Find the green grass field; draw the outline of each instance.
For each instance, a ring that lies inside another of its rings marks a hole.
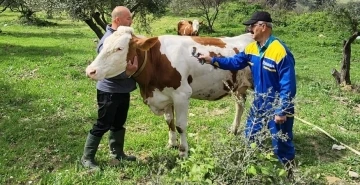
[[[95,82],[85,77],[85,68],[96,55],[94,40],[96,36],[85,24],[64,19],[48,20],[59,24],[52,27],[23,26],[18,24],[14,13],[5,12],[0,14],[0,80],[0,184],[145,184],[162,175],[158,169],[160,164],[167,164],[170,170],[178,166],[177,150],[166,149],[168,128],[162,116],[156,116],[143,104],[138,89],[133,93],[127,126],[128,129],[125,146],[127,152],[141,158],[137,163],[123,163],[115,166],[109,160],[106,135],[102,141],[96,158],[105,171],[93,174],[81,168],[79,162],[87,133],[96,119],[97,114]],[[323,128],[340,141],[360,151],[360,91],[342,91],[336,85],[330,73],[333,68],[339,69],[342,56],[342,37],[334,33],[300,32],[279,28],[275,32],[292,50],[296,59],[296,67],[298,88],[296,110],[296,115]],[[349,184],[360,184],[360,179],[353,179],[348,176],[348,170],[360,173],[360,157],[348,150],[337,151],[331,149],[333,144],[338,144],[320,132],[301,122],[296,121],[294,130],[299,174],[306,174],[315,178],[337,177]],[[221,133],[225,137],[233,137],[226,132],[232,121],[234,110],[232,97],[215,102],[192,100],[189,113],[188,140],[190,147],[195,148],[199,146],[211,148],[213,133]],[[165,17],[153,23],[152,35],[174,34],[179,17]],[[352,45],[351,81],[355,85],[360,85],[360,45],[358,41]],[[231,34],[236,35],[242,33],[243,29],[241,25],[228,29],[216,24],[215,28],[218,32],[210,36],[217,36]],[[180,177],[178,172],[168,178],[175,180]],[[322,33],[327,37],[318,37]]]

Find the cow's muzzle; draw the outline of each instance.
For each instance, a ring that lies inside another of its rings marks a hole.
[[[90,66],[89,65],[86,69],[86,76],[92,79],[95,79],[96,73],[97,72],[96,69],[95,69]]]

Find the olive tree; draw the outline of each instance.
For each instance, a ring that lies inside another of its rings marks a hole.
[[[223,4],[230,0],[172,0],[170,4],[170,9],[171,9],[173,13],[180,14],[185,14],[183,13],[189,14],[189,13],[193,14],[197,14],[204,18],[207,25],[207,29],[210,33],[215,32],[214,28],[213,28],[215,20],[216,20],[222,5]],[[183,10],[183,12],[182,12],[178,10]]]
[[[152,19],[147,15],[152,15],[153,18],[157,18],[165,13],[165,9],[169,1],[170,0],[105,0],[101,1],[95,0],[58,0],[63,4],[65,9],[72,18],[76,20],[84,21],[94,32],[100,39],[103,35],[103,31],[106,29],[106,25],[110,22],[109,18],[112,10],[117,6],[120,5],[128,7],[134,16],[140,15],[137,18],[140,24],[142,29],[148,32],[151,30],[149,24]]]
[[[351,52],[351,45],[360,35],[359,29],[360,17],[360,2],[350,2],[343,5],[339,5],[329,10],[330,15],[332,15],[332,19],[337,26],[343,28],[347,28],[347,31],[352,35],[346,40],[344,40],[342,44],[343,46],[342,52],[343,56],[341,63],[340,73],[335,69],[332,70],[332,75],[338,84],[351,85],[350,70]]]

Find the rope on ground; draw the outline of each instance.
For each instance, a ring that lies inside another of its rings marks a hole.
[[[360,156],[360,152],[343,143],[339,141],[335,138],[332,136],[327,132],[321,128],[313,124],[295,116],[295,120],[296,119],[302,122],[315,128],[319,130],[323,133],[329,137],[333,140],[339,143],[343,146],[347,148],[356,154]]]

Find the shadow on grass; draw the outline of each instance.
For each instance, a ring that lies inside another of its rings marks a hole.
[[[36,46],[23,46],[11,44],[6,44],[0,43],[0,52],[2,61],[5,61],[13,59],[15,57],[21,58],[22,57],[28,57],[32,59],[37,58],[41,58],[55,56],[62,56],[66,54],[72,53],[75,54],[82,53],[86,53],[86,51],[85,50],[73,49],[69,49],[57,46],[51,46],[53,47],[46,46],[42,47]]]
[[[307,82],[305,83],[311,82],[316,80],[314,78],[310,78],[309,76],[298,75],[297,73],[296,78],[297,82]]]
[[[34,37],[43,39],[50,38],[56,38],[63,39],[63,40],[75,38],[84,37],[85,34],[81,32],[75,33],[68,33],[58,32],[54,31],[49,33],[42,33],[24,32],[17,32],[7,31],[3,31],[2,36],[10,36],[18,38],[30,38]],[[74,27],[73,25],[72,27]],[[95,35],[94,37],[96,37]]]
[[[342,151],[332,150],[332,144],[339,144],[325,135],[319,132],[314,131],[314,133],[310,134],[300,133],[298,134],[294,133],[294,142],[296,150],[296,156],[297,160],[300,160],[303,165],[308,166],[316,166],[320,164],[331,163],[335,162],[342,159],[343,157],[347,155],[346,153],[351,151],[341,150]],[[352,144],[356,145],[357,140],[352,143],[346,143],[352,146]]]
[[[76,162],[81,154],[81,149],[85,140],[86,134],[82,134],[82,129],[80,123],[87,122],[82,117],[68,118],[63,111],[65,109],[71,109],[71,105],[61,104],[61,102],[56,102],[56,97],[46,97],[41,89],[30,93],[26,91],[26,88],[21,89],[23,82],[11,84],[0,78],[0,106],[0,152],[3,157],[0,158],[0,174],[4,174],[0,180],[0,184],[26,184],[27,181],[37,182],[42,176],[62,168],[70,166]]]
[[[15,91],[11,85],[1,80],[0,85],[0,93],[2,94],[0,97],[1,110],[0,113],[0,135],[1,145],[0,150],[2,154],[5,154],[6,158],[2,158],[6,161],[3,161],[4,166],[11,167],[16,163],[16,158],[14,158],[17,154],[20,155],[23,151],[16,149],[22,148],[26,144],[22,142],[26,140],[32,135],[30,134],[26,134],[26,125],[29,124],[26,119],[37,111],[32,102],[39,98],[39,96],[22,91]]]

